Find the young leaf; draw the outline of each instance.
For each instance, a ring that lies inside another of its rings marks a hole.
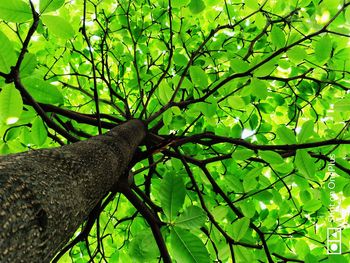
[[[18,121],[19,118],[22,112],[23,107],[23,103],[22,98],[19,91],[13,86],[15,85],[7,85],[2,88],[2,89],[0,93],[0,121],[8,125],[12,124]]]
[[[190,206],[177,218],[176,218],[175,222],[174,222],[176,226],[187,229],[194,229],[199,228],[203,226],[206,220],[206,215],[203,210],[199,207],[195,206]]]
[[[185,186],[181,177],[175,176],[173,173],[164,177],[161,182],[159,192],[159,196],[163,210],[170,222],[176,217],[178,212],[183,205],[185,197]]]
[[[74,35],[74,30],[70,23],[63,18],[59,16],[44,15],[41,17],[43,22],[47,27],[52,34],[59,38],[66,39],[72,38]]]
[[[312,136],[313,131],[314,127],[314,121],[312,120],[308,120],[310,121],[307,121],[302,125],[300,133],[298,135],[298,141],[301,143],[305,142],[310,136]]]
[[[297,150],[296,152],[295,161],[295,163],[294,161],[296,167],[302,175],[303,175],[308,179],[314,177],[316,170],[315,164],[313,160],[308,153],[307,150]]]
[[[38,146],[41,146],[46,141],[47,137],[47,131],[45,126],[43,122],[40,117],[36,117],[32,124],[31,131],[32,135],[32,139],[34,143]]]
[[[12,22],[19,23],[25,22],[29,20],[33,17],[31,9],[28,3],[28,1],[25,2],[21,0],[1,0],[0,3],[0,19],[2,19],[8,22]]]
[[[284,162],[284,160],[281,156],[281,155],[276,152],[272,151],[259,151],[259,154],[262,159],[267,162],[271,164],[279,164]]]
[[[16,55],[12,42],[7,38],[5,34],[0,31],[0,71],[4,73],[8,73],[10,72],[10,68],[16,64]]]
[[[239,241],[240,240],[244,237],[248,230],[249,229],[250,219],[246,217],[244,217],[237,220],[233,223],[232,224],[233,238],[235,241]]]
[[[58,9],[64,4],[65,0],[40,0],[39,9],[40,9],[40,13],[45,13],[57,10]]]
[[[197,14],[201,12],[205,9],[206,6],[203,0],[191,0],[190,5],[189,3],[189,7],[190,11],[194,14]]]
[[[190,73],[191,79],[193,83],[193,84],[201,88],[206,88],[208,84],[208,77],[202,68],[198,66],[192,66],[190,69]]]
[[[34,98],[37,102],[39,102],[49,104],[63,104],[64,99],[62,95],[56,87],[41,79],[34,77],[23,78],[22,82],[25,87],[28,91]]]
[[[172,227],[170,234],[170,239],[171,249],[173,256],[177,262],[186,263],[209,263],[210,261],[209,255],[207,250],[205,246],[201,240],[197,237],[191,233],[187,231],[177,227]]]

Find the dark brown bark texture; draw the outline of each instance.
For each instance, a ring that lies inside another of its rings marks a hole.
[[[87,140],[64,146],[59,148],[45,149],[10,155],[0,157],[0,263],[9,262],[13,263],[22,262],[48,262],[69,240],[77,229],[83,222],[95,206],[111,189],[126,170],[138,146],[146,135],[145,127],[140,120],[131,120],[114,128],[104,135],[99,135]]]

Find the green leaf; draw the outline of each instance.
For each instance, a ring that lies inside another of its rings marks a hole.
[[[0,93],[0,121],[8,125],[12,124],[17,122],[22,112],[23,108],[23,103],[21,95],[19,91],[15,88],[13,84],[9,85],[7,85],[3,87]]]
[[[243,149],[241,150],[237,150],[233,153],[232,158],[235,160],[244,160],[249,158],[254,155],[254,151],[247,149]]]
[[[201,88],[206,88],[208,85],[208,77],[202,68],[198,66],[192,66],[189,71],[190,71],[190,76],[193,83],[195,85]]]
[[[309,201],[304,204],[303,207],[304,210],[310,212],[314,212],[318,210],[322,207],[322,204],[320,200],[313,199]]]
[[[312,158],[308,153],[307,150],[297,150],[296,152],[295,161],[295,165],[299,172],[303,175],[308,179],[313,178],[315,175],[316,169],[315,164]]]
[[[291,49],[287,51],[287,55],[289,59],[293,62],[297,64],[303,61],[307,56],[307,52],[304,50],[306,49],[299,46],[296,46]]]
[[[40,0],[39,9],[40,9],[40,13],[45,13],[57,10],[58,9],[64,4],[65,0]]]
[[[185,187],[182,178],[174,175],[173,174],[169,174],[162,179],[159,191],[160,196],[159,196],[163,210],[170,222],[176,217],[178,212],[183,205],[185,197],[186,192],[185,191]]]
[[[249,64],[241,59],[235,58],[236,59],[232,59],[230,62],[231,68],[235,71],[233,72],[239,73],[244,72],[250,68]]]
[[[285,44],[286,40],[285,39],[285,34],[283,30],[277,26],[273,26],[271,32],[271,38],[273,45],[274,45],[278,48],[282,48]]]
[[[189,2],[189,0],[175,0],[177,1],[172,1],[172,7],[177,8],[184,6],[187,6]]]
[[[344,186],[342,191],[344,196],[346,197],[350,197],[350,183],[348,183],[345,185]]]
[[[44,144],[47,138],[47,130],[43,122],[40,117],[36,117],[33,122],[32,125],[31,129],[32,137],[33,142],[38,146],[40,146]]]
[[[70,23],[63,18],[59,16],[43,15],[41,18],[43,22],[47,27],[52,34],[59,38],[66,39],[72,38],[74,35],[74,30]]]
[[[132,255],[133,259],[137,261],[138,262],[155,262],[159,253],[158,250],[156,243],[152,235],[151,231],[147,230],[143,230],[137,234],[130,242],[130,245],[129,250]],[[119,261],[112,261],[115,262],[121,262]]]
[[[253,10],[255,10],[259,8],[259,6],[258,1],[254,0],[245,0],[243,3],[248,7]]]
[[[4,33],[0,31],[0,71],[4,73],[9,73],[11,68],[11,66],[15,66],[16,62],[16,55],[12,42],[8,39]]]
[[[194,14],[197,14],[201,12],[205,9],[206,5],[205,5],[204,1],[200,0],[191,0],[190,5],[189,3],[189,7],[190,11]]]
[[[172,96],[173,92],[172,88],[171,88],[167,82],[164,81],[159,85],[158,90],[158,95],[161,102],[161,103],[165,104],[168,103]]]
[[[191,233],[187,231],[176,227],[172,227],[170,234],[170,241],[172,254],[176,261],[183,263],[210,263],[210,258],[208,252],[205,246],[201,240],[197,237]]]
[[[36,77],[27,77],[29,78],[25,78],[21,81],[27,90],[33,97],[37,102],[49,104],[63,104],[64,100],[63,96],[57,88],[57,87],[43,80]]]
[[[256,69],[254,71],[254,76],[257,77],[263,77],[269,75],[274,71],[277,66],[277,60],[274,59],[270,61],[266,63],[265,63]]]
[[[324,61],[330,58],[331,53],[332,49],[332,42],[329,36],[323,36],[316,42],[315,47],[315,58],[320,62]]]
[[[253,90],[252,94],[258,98],[259,99],[265,99],[267,97],[268,93],[267,86],[264,81],[258,80],[260,79],[253,78],[250,84],[252,86]]]
[[[337,100],[334,105],[334,110],[337,112],[349,112],[350,110],[350,98],[343,98],[345,99]]]
[[[29,7],[28,1],[25,2],[21,0],[1,0],[0,3],[0,19],[2,19],[8,22],[12,22],[19,23],[25,22],[29,20],[33,17],[30,6]]]
[[[254,190],[258,186],[258,182],[255,178],[251,178],[247,176],[246,175],[243,179],[243,185],[245,192],[248,192]]]
[[[205,213],[200,207],[194,206],[190,206],[175,220],[174,224],[178,227],[179,227],[187,229],[195,229],[204,226],[206,219],[207,218]]]
[[[235,109],[241,109],[245,107],[245,103],[243,99],[241,97],[237,96],[229,96],[227,99],[227,101],[230,106],[231,107]]]
[[[312,136],[314,127],[314,120],[311,120],[307,121],[302,125],[300,133],[298,135],[298,142],[302,143],[306,141],[308,138]]]
[[[278,136],[284,143],[289,144],[296,144],[296,137],[292,130],[291,130],[284,126],[279,126],[279,128],[277,128],[276,132]]]
[[[249,229],[250,219],[246,217],[242,217],[244,218],[237,219],[234,223],[232,223],[233,234],[233,238],[235,241],[239,241],[240,240],[244,237],[248,230]]]
[[[277,164],[284,163],[284,159],[281,156],[281,155],[276,152],[272,151],[259,151],[259,156],[265,161],[271,164]]]
[[[165,125],[169,125],[172,121],[173,117],[173,114],[171,110],[167,110],[162,116],[163,121]]]
[[[30,53],[26,53],[20,67],[20,73],[21,77],[24,77],[32,74],[34,71],[37,65],[37,59],[35,55]]]
[[[188,62],[188,58],[184,55],[179,53],[175,53],[174,56],[174,63],[179,66],[186,66]]]

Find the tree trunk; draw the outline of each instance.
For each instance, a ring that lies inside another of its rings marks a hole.
[[[144,137],[146,132],[143,123],[138,120],[131,120],[113,129],[108,133],[94,137],[88,140],[57,148],[32,151],[0,157],[0,263],[9,262],[13,263],[22,262],[48,262],[69,240],[77,229],[87,217],[96,204],[110,191],[112,186],[118,182],[118,178],[126,171],[128,165],[131,160],[136,149]]]

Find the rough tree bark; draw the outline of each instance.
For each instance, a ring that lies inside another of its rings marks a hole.
[[[108,192],[122,174],[126,172],[127,167],[136,149],[145,136],[145,127],[140,120],[131,120],[113,129],[106,134],[97,136],[88,140],[57,148],[32,151],[0,157],[0,262],[48,262],[69,239],[95,206]]]

